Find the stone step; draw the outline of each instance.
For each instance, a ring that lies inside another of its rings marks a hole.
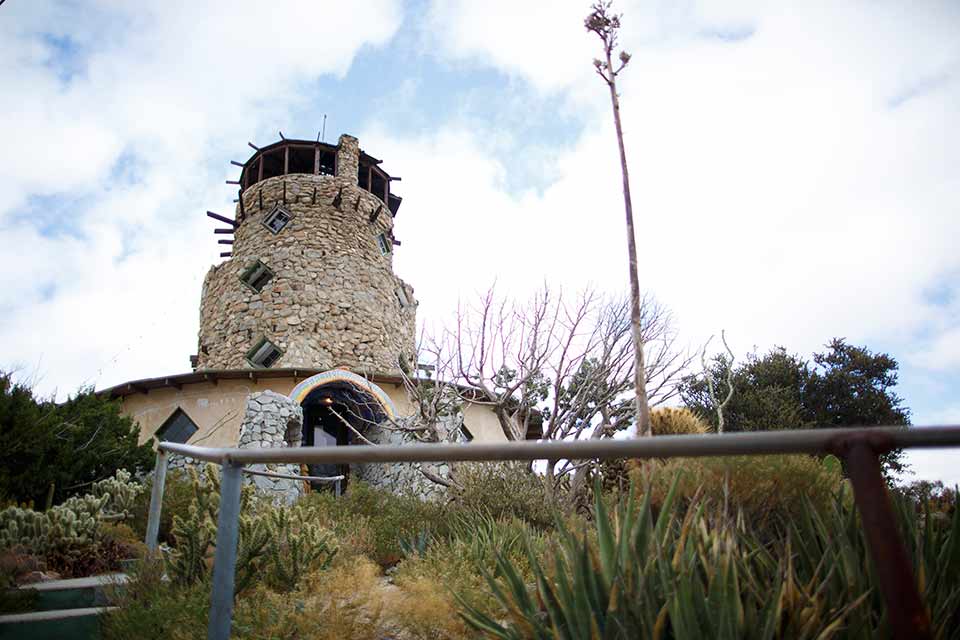
[[[103,607],[109,604],[108,590],[112,586],[125,584],[128,580],[128,575],[121,573],[115,573],[98,576],[42,582],[21,586],[18,591],[35,594],[33,610],[38,612],[59,610],[80,609]]]
[[[100,623],[99,616],[116,607],[88,607],[59,610],[0,615],[0,640],[98,640],[100,636]]]

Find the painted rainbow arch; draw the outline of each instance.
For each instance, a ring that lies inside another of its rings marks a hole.
[[[314,375],[297,384],[288,396],[298,404],[302,404],[309,394],[316,389],[327,384],[335,382],[346,382],[367,393],[375,399],[390,419],[396,419],[397,415],[396,409],[391,399],[380,387],[363,377],[347,370],[335,369]]]

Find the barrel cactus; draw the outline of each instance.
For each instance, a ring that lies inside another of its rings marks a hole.
[[[652,411],[650,415],[651,428],[654,436],[665,435],[699,435],[708,433],[710,429],[707,423],[690,410],[685,408],[662,407]]]

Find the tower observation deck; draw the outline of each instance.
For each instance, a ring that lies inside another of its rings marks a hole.
[[[311,141],[285,139],[256,151],[241,167],[238,202],[233,218],[207,212],[225,225],[215,231],[229,249],[220,255],[228,259],[211,267],[205,278],[201,298],[199,339],[196,370],[278,367],[316,369],[343,367],[359,373],[393,374],[398,371],[401,358],[413,359],[417,302],[412,289],[392,272],[393,251],[400,243],[394,238],[393,225],[402,199],[391,192],[391,183],[399,180],[380,169],[381,161],[361,151],[356,137],[341,135],[337,146]]]

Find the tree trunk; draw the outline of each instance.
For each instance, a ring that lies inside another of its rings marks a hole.
[[[638,266],[629,178],[620,114],[620,109],[612,63],[609,47],[606,53],[607,68],[609,75],[608,86],[611,98],[622,172],[627,234],[629,274],[631,290],[631,327],[635,353],[635,369],[634,374],[636,402],[637,436],[651,436],[650,413],[646,390],[646,376],[641,327],[640,294],[638,275]]]

